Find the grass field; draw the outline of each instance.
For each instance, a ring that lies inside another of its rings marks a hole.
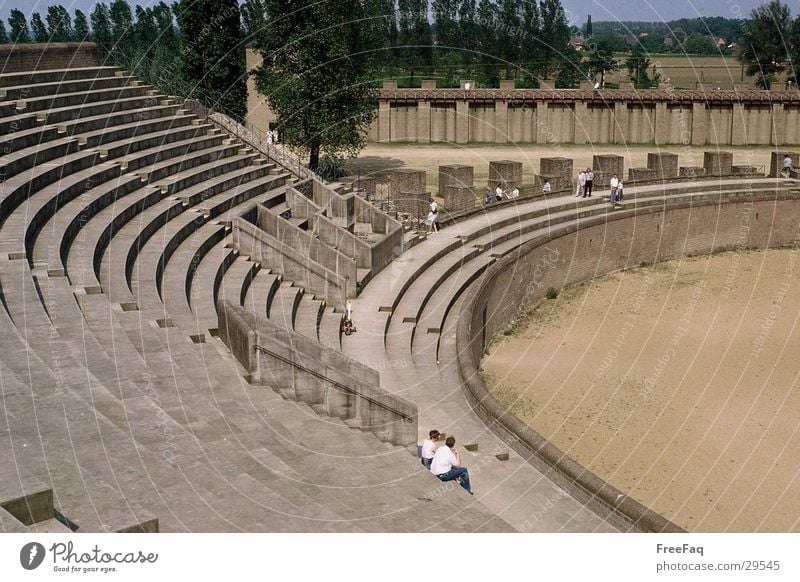
[[[666,54],[655,55],[650,55],[651,65],[656,67],[664,79],[669,79],[675,88],[682,88],[695,89],[698,82],[707,83],[730,89],[733,83],[749,83],[754,84],[755,78],[744,75],[743,67],[735,56],[701,56]],[[609,76],[609,80],[616,82],[627,79],[628,71],[624,68]],[[620,59],[624,62],[624,57]]]

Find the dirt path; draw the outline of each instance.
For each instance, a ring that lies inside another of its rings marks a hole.
[[[686,259],[619,273],[562,291],[557,300],[541,302],[511,334],[498,336],[483,363],[485,381],[496,397],[549,440],[613,485],[690,531],[800,531],[800,251],[775,251],[731,253]]]

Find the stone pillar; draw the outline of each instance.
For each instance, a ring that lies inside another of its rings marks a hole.
[[[378,124],[378,141],[381,143],[387,143],[391,141],[391,124],[390,113],[391,115],[390,104],[388,101],[379,101]]]
[[[476,205],[476,197],[474,189],[471,187],[452,185],[446,187],[444,194],[444,208],[449,212],[461,212],[474,209]]]
[[[495,101],[495,143],[503,144],[508,143],[509,124],[508,115],[508,104],[504,101]]]
[[[418,143],[430,143],[431,139],[431,110],[430,103],[426,101],[420,101],[417,105],[417,139]]]
[[[692,105],[692,118],[691,141],[691,145],[705,145],[708,140],[708,120],[709,112],[704,103],[702,102],[694,102]]]
[[[552,158],[540,158],[540,175],[548,177],[557,176],[569,181],[572,181],[573,171],[573,160],[569,158],[557,157]]]
[[[783,166],[783,159],[788,156],[792,159],[793,168],[797,169],[800,162],[800,153],[782,150],[771,153],[770,170],[769,177],[780,177]]]
[[[503,189],[510,186],[520,186],[522,183],[522,163],[516,161],[503,160],[499,161],[491,161],[489,164],[489,177],[488,184],[493,191],[499,184]]]
[[[592,141],[590,135],[591,121],[589,117],[588,108],[586,101],[576,101],[574,110],[575,114],[574,144],[585,144]]]
[[[613,142],[619,144],[625,144],[629,143],[628,135],[629,131],[629,112],[627,102],[622,101],[614,103],[614,135]]]
[[[713,176],[726,176],[731,175],[732,171],[731,170],[733,159],[733,154],[729,152],[719,151],[713,151],[711,152],[704,152],[704,166],[706,175]]]
[[[603,187],[605,187],[615,173],[618,177],[623,177],[624,167],[624,157],[612,154],[593,155],[592,169],[594,174],[594,188],[598,190]]]
[[[447,188],[451,186],[472,188],[474,184],[474,169],[472,166],[456,164],[450,165],[439,165],[439,179],[438,192],[440,196],[444,196]]]
[[[782,146],[786,140],[786,125],[788,117],[786,110],[786,105],[781,103],[773,103],[771,108],[772,118],[772,141],[771,145],[778,147]]]
[[[421,81],[421,88],[427,90],[432,89],[436,89],[437,87],[437,81],[434,79],[426,79]]]
[[[747,145],[746,124],[744,108],[740,102],[734,102],[732,112],[731,145],[738,146],[743,145]]]
[[[669,111],[666,102],[656,102],[655,107],[654,143],[657,145],[663,145],[667,143],[669,139]],[[676,166],[676,173],[677,171],[677,164]]]
[[[656,171],[656,176],[660,179],[668,179],[678,177],[678,154],[658,152],[656,153],[648,153],[647,160],[647,168]]]
[[[502,90],[511,90],[515,89],[515,80],[511,79],[506,79],[504,80],[500,80],[500,87],[498,87]]]
[[[426,175],[425,170],[409,168],[400,168],[392,171],[390,181],[390,195],[394,200],[399,196],[401,192],[422,192],[426,190]]]
[[[540,101],[536,103],[536,134],[535,139],[537,144],[546,144],[552,141],[551,137],[552,133],[549,125],[550,119],[548,103],[544,101]]]
[[[431,198],[431,193],[424,191],[401,191],[393,199],[397,212],[409,214],[413,216],[423,217],[427,216],[429,209],[429,205]]]
[[[461,144],[469,143],[469,102],[465,100],[458,100],[456,103],[456,143]]]

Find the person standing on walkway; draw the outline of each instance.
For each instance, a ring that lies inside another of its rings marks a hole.
[[[783,161],[783,174],[784,178],[788,178],[790,176],[793,164],[791,157],[787,155]]]
[[[451,436],[446,438],[444,447],[439,447],[436,451],[433,458],[430,471],[442,481],[449,481],[458,479],[461,485],[468,493],[472,494],[468,471],[462,464],[459,452],[455,447],[455,438]]]
[[[593,189],[594,174],[591,168],[587,168],[586,173],[586,180],[584,193],[584,197],[591,197]]]
[[[544,185],[543,186],[543,193],[546,197],[551,191],[551,186],[549,182],[550,181],[545,181]]]
[[[580,197],[584,195],[585,191],[586,181],[586,172],[582,169],[578,175],[576,197]]]
[[[430,469],[435,452],[438,448],[438,444],[437,442],[440,436],[439,430],[433,430],[429,431],[429,437],[422,442],[420,457],[422,465],[429,469]]]
[[[612,204],[616,204],[616,199],[617,189],[619,182],[618,178],[616,174],[614,174],[611,179],[609,183],[610,189],[610,200]]]
[[[438,232],[437,222],[438,216],[438,206],[434,199],[430,199],[430,210],[425,222],[428,227],[427,233],[430,234]]]

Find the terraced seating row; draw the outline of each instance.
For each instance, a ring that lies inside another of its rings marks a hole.
[[[248,385],[224,345],[215,336],[217,299],[225,297],[256,308],[302,333],[338,347],[340,314],[232,248],[230,220],[256,202],[283,204],[288,173],[126,76],[117,69],[99,68],[0,76],[6,97],[24,100],[0,103],[0,121],[10,156],[4,163],[4,194],[0,203],[0,321],[6,330],[0,352],[4,413],[0,417],[0,507],[11,507],[7,500],[43,500],[36,515],[18,509],[0,511],[0,529],[7,531],[509,531],[508,525],[465,494],[434,495],[440,484],[401,448],[389,446],[303,404],[283,400],[280,390]]]

